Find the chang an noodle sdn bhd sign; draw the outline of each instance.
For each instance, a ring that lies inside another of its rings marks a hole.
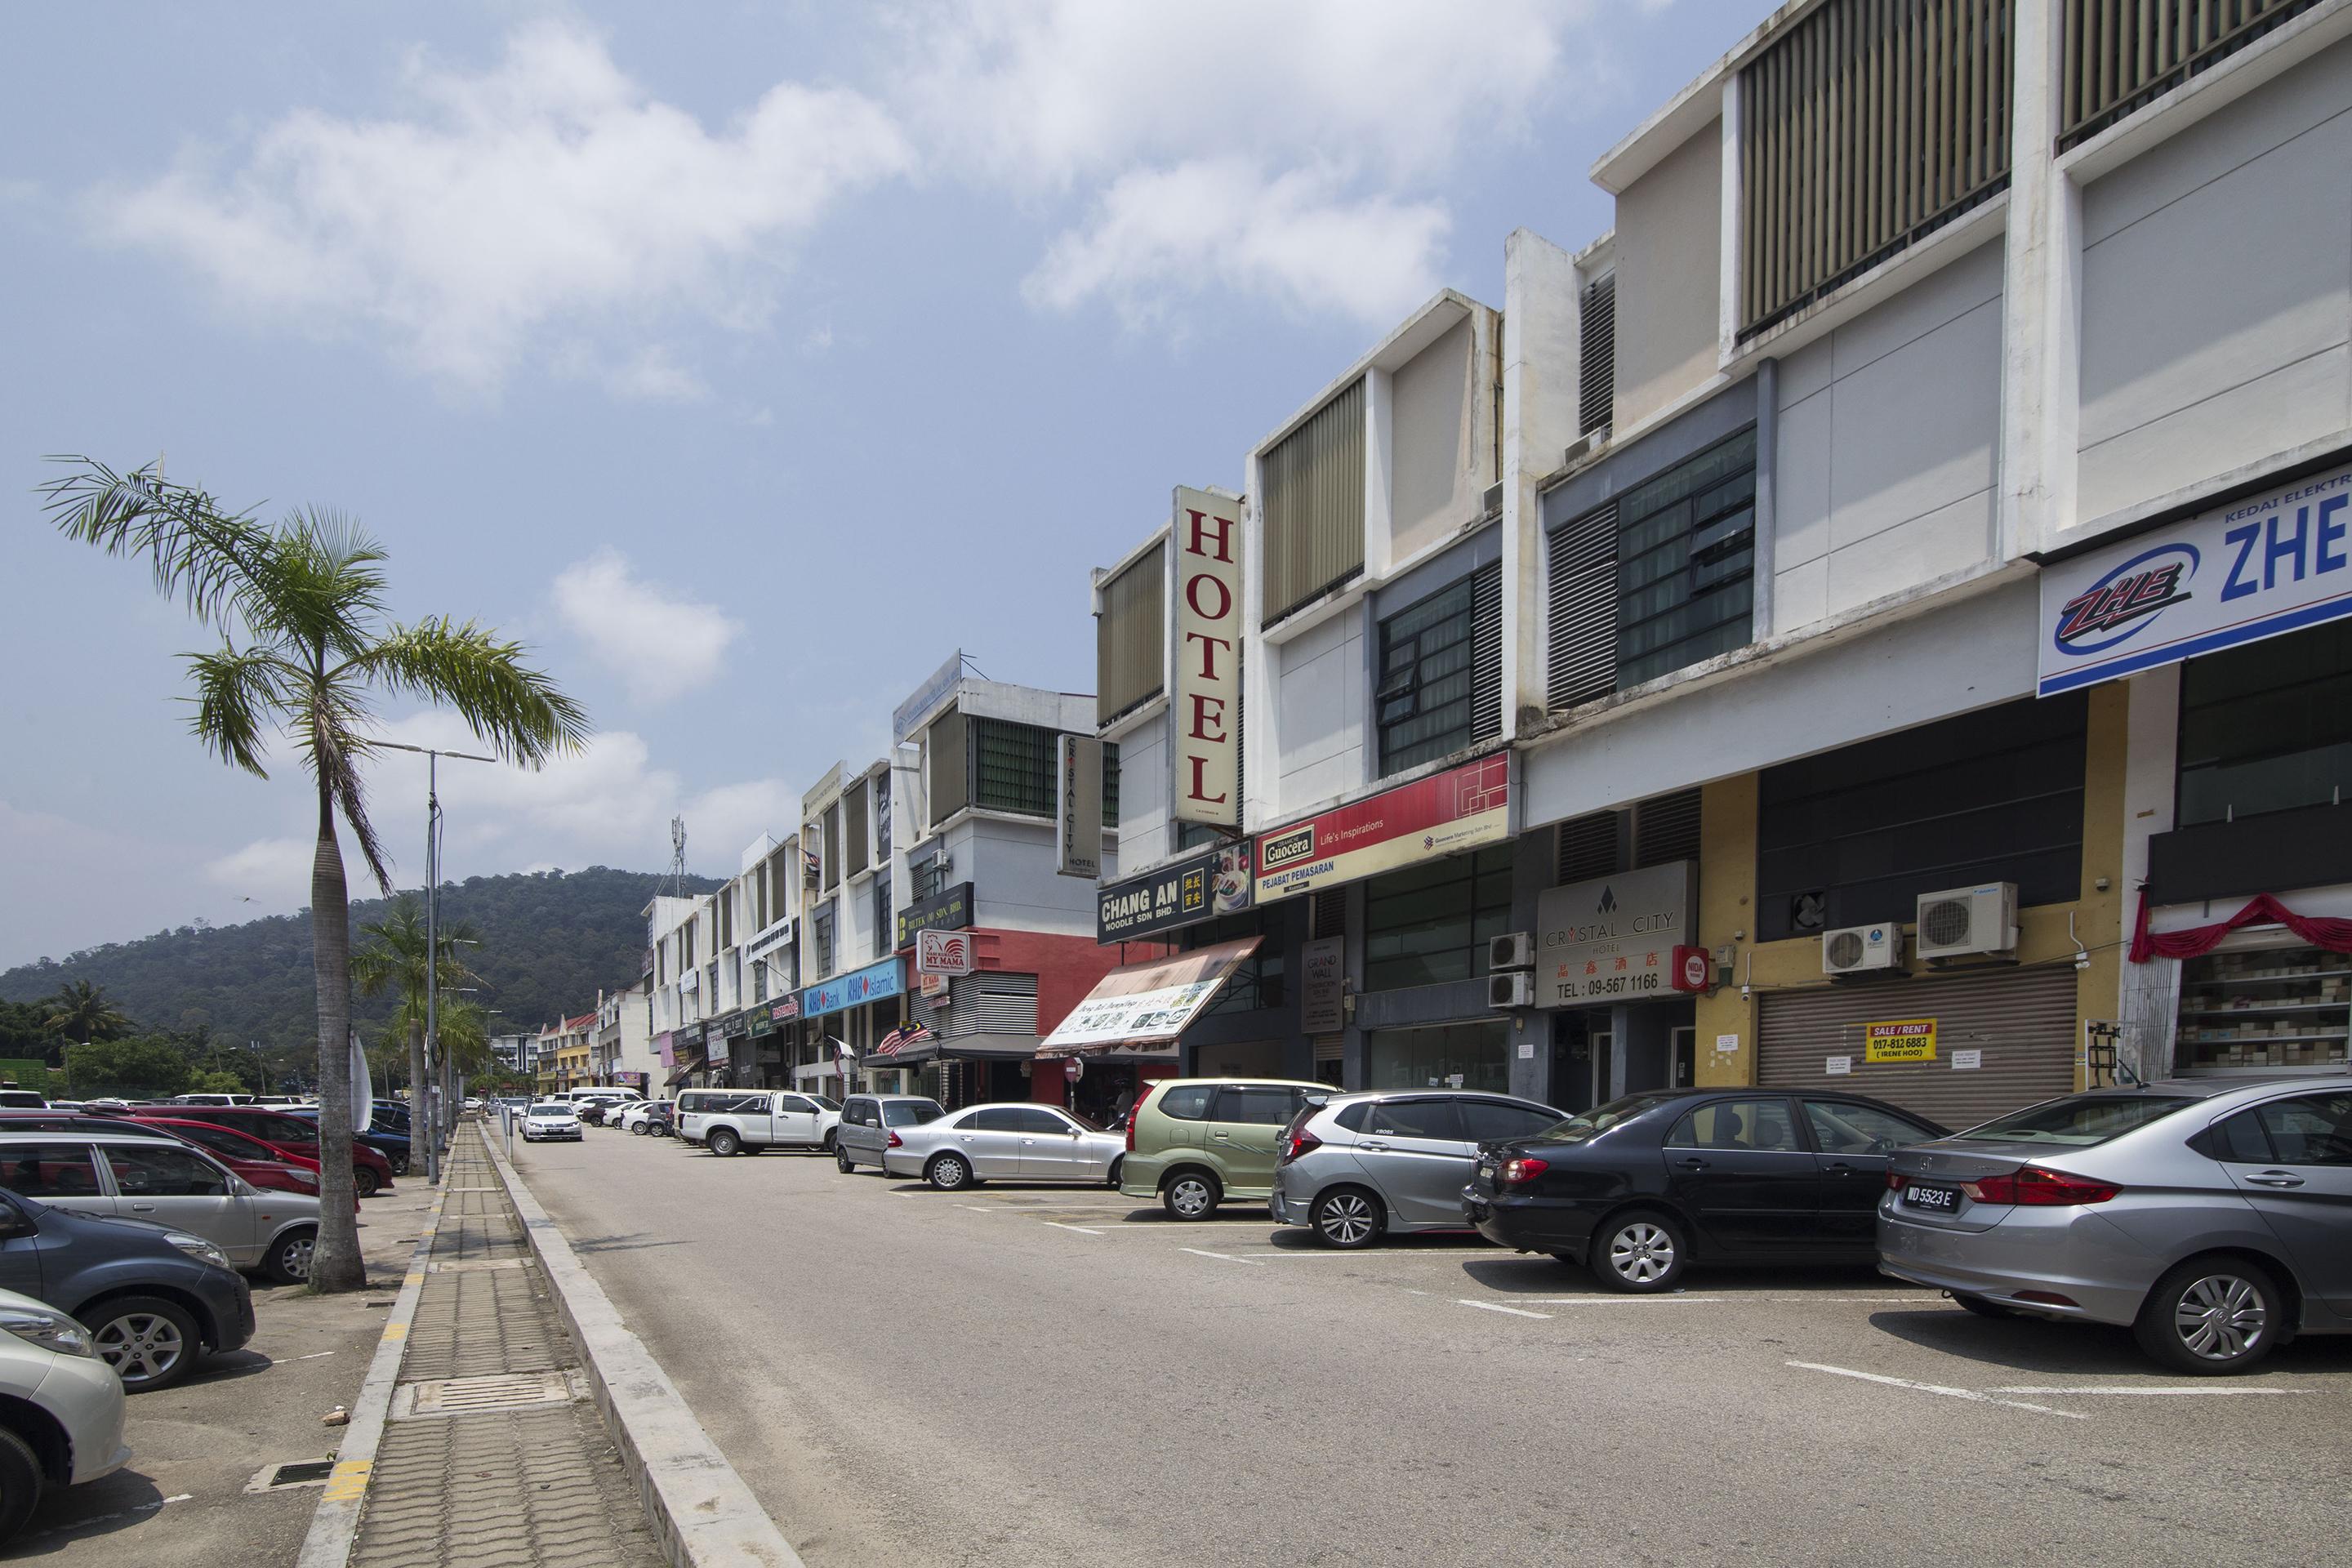
[[[2042,574],[2038,692],[2043,697],[2352,615],[2352,467],[2338,467],[2046,567]]]

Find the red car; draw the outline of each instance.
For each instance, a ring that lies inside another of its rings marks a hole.
[[[211,1124],[237,1131],[274,1150],[279,1157],[317,1167],[320,1158],[318,1127],[305,1119],[264,1107],[221,1107],[173,1105],[133,1108],[130,1117],[142,1121],[187,1121]],[[362,1198],[393,1189],[393,1173],[389,1161],[375,1149],[354,1142],[352,1152],[354,1187],[358,1195]]]
[[[320,1193],[319,1163],[316,1159],[280,1151],[266,1142],[229,1127],[179,1118],[152,1117],[141,1121],[166,1129],[184,1141],[195,1144],[256,1187],[287,1191],[314,1197]]]

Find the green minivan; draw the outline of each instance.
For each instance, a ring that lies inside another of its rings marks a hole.
[[[1336,1092],[1327,1084],[1283,1079],[1215,1079],[1159,1080],[1147,1083],[1129,1121],[1129,1152],[1120,1165],[1120,1192],[1130,1198],[1158,1197],[1171,1215],[1181,1220],[1206,1220],[1224,1200],[1265,1204],[1272,1194],[1282,1132],[1310,1099]]]

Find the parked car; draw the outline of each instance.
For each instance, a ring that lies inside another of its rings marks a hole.
[[[1484,1146],[1462,1197],[1467,1217],[1486,1238],[1520,1251],[1542,1251],[1592,1272],[1606,1288],[1640,1294],[1673,1289],[1692,1264],[1821,1264],[1875,1261],[1875,1205],[1894,1149],[1943,1136],[1945,1129],[1906,1111],[1861,1096],[1727,1089],[1656,1091],[1625,1097],[1534,1135]]]
[[[404,1111],[397,1125],[389,1124],[390,1119],[380,1113],[371,1114],[371,1127],[364,1131],[353,1131],[354,1147],[363,1146],[373,1150],[382,1155],[392,1175],[395,1177],[409,1174],[412,1163],[412,1147]],[[294,1107],[285,1113],[307,1121],[315,1127],[320,1116],[318,1107]]]
[[[1276,1224],[1309,1226],[1325,1245],[1345,1248],[1370,1247],[1385,1235],[1467,1228],[1461,1195],[1482,1142],[1534,1136],[1563,1121],[1566,1113],[1538,1103],[1495,1094],[1414,1089],[1337,1094],[1299,1112],[1282,1136],[1270,1208]]]
[[[667,1111],[672,1103],[667,1100],[641,1100],[630,1103],[620,1110],[617,1125],[620,1129],[639,1135],[646,1135],[649,1132],[651,1121],[656,1111]]]
[[[1024,1102],[973,1106],[935,1121],[890,1131],[882,1157],[886,1174],[921,1178],[941,1191],[957,1190],[989,1179],[1117,1184],[1117,1171],[1126,1155],[1125,1140],[1049,1105]]]
[[[0,1183],[0,1289],[31,1296],[67,1313],[88,1329],[99,1353],[131,1394],[163,1387],[182,1380],[203,1353],[227,1354],[246,1343],[256,1327],[249,1289],[220,1247],[201,1237],[141,1222],[72,1213],[16,1194]]]
[[[122,1379],[99,1356],[89,1331],[68,1315],[25,1294],[0,1289],[0,1544],[18,1534],[48,1489],[86,1483],[111,1473],[128,1462],[131,1452],[123,1442],[126,1396]]]
[[[1886,1176],[1876,1219],[1880,1265],[1890,1275],[1944,1289],[1978,1314],[2084,1320],[2132,1327],[2144,1351],[2174,1370],[2197,1375],[2245,1372],[2290,1335],[2352,1332],[2352,1077],[2252,1084],[2210,1079],[2066,1096],[1896,1154]]]
[[[320,1132],[314,1117],[257,1107],[206,1107],[137,1106],[128,1113],[132,1120],[181,1119],[203,1121],[239,1130],[287,1153],[300,1156],[315,1163],[320,1159]],[[394,1173],[389,1161],[381,1152],[355,1139],[352,1149],[354,1191],[364,1199],[392,1189]]]
[[[675,1100],[677,1135],[688,1142],[703,1144],[715,1155],[727,1156],[774,1147],[834,1150],[841,1107],[825,1097],[790,1091],[702,1089],[682,1090]]]
[[[861,1165],[868,1165],[886,1174],[883,1155],[894,1135],[903,1130],[938,1120],[947,1114],[939,1101],[926,1097],[903,1095],[851,1095],[844,1100],[834,1147],[838,1169],[846,1174]]]
[[[234,1129],[201,1121],[157,1119],[115,1124],[161,1129],[202,1150],[255,1187],[317,1197],[320,1187],[318,1161],[280,1152],[271,1146]]]
[[[125,1134],[0,1133],[0,1186],[71,1212],[133,1219],[198,1236],[220,1248],[234,1268],[258,1271],[274,1283],[297,1283],[308,1279],[320,1214],[317,1195],[257,1189],[202,1150],[177,1142]]]
[[[0,1108],[40,1110],[52,1108],[52,1102],[39,1092],[13,1088],[0,1089]]]
[[[542,1100],[530,1103],[521,1121],[521,1133],[525,1142],[581,1141],[583,1135],[576,1109],[571,1102],[564,1100]]]
[[[1126,1135],[1127,1156],[1121,1163],[1120,1192],[1134,1198],[1158,1198],[1171,1216],[1185,1220],[1207,1219],[1224,1201],[1265,1202],[1272,1196],[1280,1135],[1310,1099],[1329,1096],[1329,1085],[1277,1079],[1168,1079],[1146,1082],[1136,1103]]]
[[[202,1106],[215,1107],[254,1104],[255,1097],[249,1094],[235,1093],[193,1092],[173,1097],[167,1103],[184,1106]]]

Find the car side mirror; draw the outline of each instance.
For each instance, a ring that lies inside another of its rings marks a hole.
[[[0,1241],[11,1240],[37,1235],[39,1228],[30,1216],[10,1205],[0,1205]]]

